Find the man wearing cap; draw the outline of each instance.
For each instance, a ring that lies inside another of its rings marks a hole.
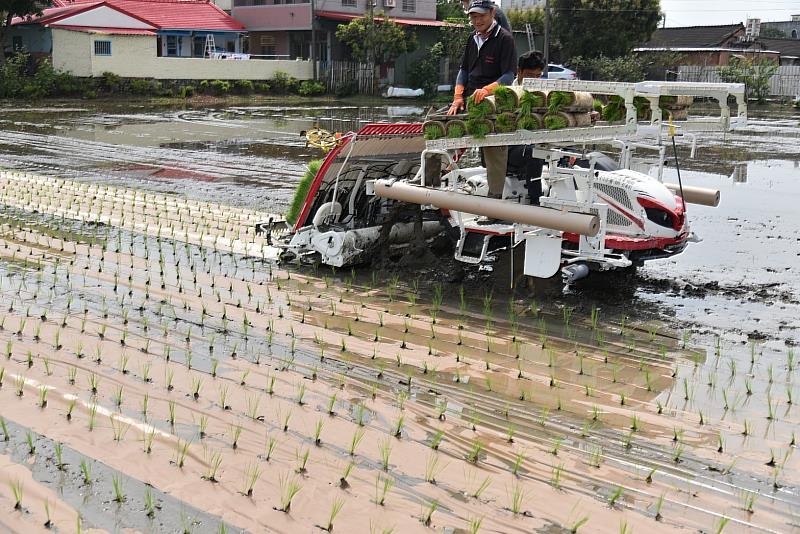
[[[515,79],[517,58],[512,34],[501,27],[495,19],[496,11],[494,3],[490,0],[471,0],[468,12],[471,23],[475,30],[468,38],[456,82],[454,98],[447,115],[455,115],[465,108],[465,97],[472,95],[476,103],[480,102],[499,86],[511,84]],[[505,145],[501,147],[484,147],[483,154],[486,166],[490,197],[501,198],[505,181],[508,149]]]
[[[511,32],[511,28],[509,20],[507,16],[501,8],[495,4],[495,19],[501,27]],[[465,13],[469,11],[471,0],[462,0],[462,5]]]

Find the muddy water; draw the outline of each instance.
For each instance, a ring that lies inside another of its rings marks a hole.
[[[494,279],[469,271],[462,279],[468,295],[465,319],[458,300],[458,284],[446,284],[435,340],[430,326],[431,288],[423,283],[420,304],[407,300],[414,277],[448,280],[425,270],[403,274],[394,295],[366,289],[393,285],[383,276],[371,284],[369,271],[357,271],[352,279],[340,273],[306,273],[317,287],[311,292],[298,282],[284,282],[286,318],[276,322],[282,330],[312,328],[322,333],[326,351],[334,352],[347,334],[349,351],[319,371],[350,374],[366,396],[377,365],[367,359],[380,334],[379,389],[390,394],[412,376],[422,389],[410,389],[414,402],[431,412],[445,396],[448,440],[466,450],[476,424],[501,463],[511,464],[512,454],[498,451],[509,419],[519,427],[520,438],[536,444],[528,474],[546,481],[550,474],[547,450],[563,442],[572,491],[605,501],[613,491],[600,479],[621,480],[618,473],[657,467],[663,487],[686,485],[686,505],[696,502],[699,487],[702,508],[720,510],[735,506],[744,491],[760,492],[762,516],[731,511],[738,519],[766,526],[792,524],[772,521],[797,505],[798,470],[791,443],[800,418],[794,406],[798,358],[788,351],[798,340],[798,267],[800,222],[794,213],[800,194],[797,140],[798,118],[790,116],[756,118],[751,128],[722,139],[711,138],[695,160],[682,159],[683,183],[722,188],[724,200],[718,209],[690,206],[693,229],[704,239],[678,258],[650,263],[635,274],[592,277],[565,296],[555,283],[509,294],[500,283],[494,286],[493,320],[487,323],[485,299]],[[30,169],[42,174],[178,193],[184,196],[270,210],[284,207],[307,160],[317,154],[303,146],[298,133],[316,122],[332,130],[356,127],[359,120],[389,118],[398,112],[384,108],[259,108],[153,111],[73,109],[1,111],[0,166]],[[196,368],[207,374],[213,357],[221,358],[220,373],[238,372],[243,363],[224,356],[239,350],[250,363],[262,357],[309,376],[317,353],[264,337],[265,320],[251,311],[261,336],[231,338],[226,325],[200,328],[196,309],[170,327],[174,361],[185,362],[192,353]],[[40,301],[39,291],[11,296],[25,284],[38,287],[42,280],[29,261],[7,250],[3,304],[16,303],[13,321],[29,305],[34,317],[48,306],[62,311],[70,285],[62,288],[64,273],[52,277],[56,300]],[[117,301],[111,268],[75,298],[75,309],[88,308],[94,321],[111,323],[116,340],[125,306]],[[161,244],[134,234],[74,224],[65,240],[105,244],[144,259]],[[171,258],[223,275],[264,282],[264,267],[188,247]],[[4,240],[24,244],[37,232],[53,236],[59,221],[5,210],[14,229]],[[161,306],[147,305],[125,330],[140,340],[157,337],[166,318]],[[585,457],[601,446],[606,464],[591,480],[581,480],[574,455]],[[505,315],[508,298],[524,313],[520,324],[526,340],[515,361],[514,322]],[[132,270],[139,297],[157,264],[150,258]],[[389,427],[394,416],[377,410],[366,417],[368,424]],[[354,283],[354,294],[329,292],[323,275],[345,288]],[[431,357],[438,367],[433,381],[419,371]],[[625,436],[633,415],[641,422],[635,438]],[[177,426],[175,435],[191,440],[193,425]],[[602,328],[593,328],[589,318],[592,307],[598,307]],[[419,419],[415,433],[436,431],[426,418]],[[771,451],[786,470],[775,472],[767,466]],[[357,397],[340,409],[355,417]],[[404,486],[414,488],[419,476],[400,478]],[[493,378],[492,394],[485,392],[488,377]],[[644,505],[639,497],[630,499],[633,508]],[[668,180],[676,181],[675,170],[666,170]],[[167,298],[178,281],[170,278]],[[400,111],[411,119],[420,111]],[[236,303],[230,291],[229,310]]]
[[[420,107],[364,107],[344,106],[322,107],[291,107],[265,106],[210,109],[146,110],[107,104],[99,108],[0,108],[0,167],[31,170],[46,174],[177,193],[199,199],[217,199],[233,205],[256,207],[267,210],[287,205],[307,161],[319,156],[317,151],[306,148],[300,132],[318,125],[331,131],[349,131],[371,121],[413,119],[423,113]]]

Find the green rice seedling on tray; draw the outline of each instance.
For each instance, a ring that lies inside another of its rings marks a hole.
[[[423,133],[426,140],[433,140],[445,137],[445,124],[440,121],[426,121],[423,125]]]
[[[521,130],[537,130],[542,128],[542,124],[541,120],[539,116],[535,114],[524,114],[520,113],[517,122],[517,128]]]
[[[298,185],[291,203],[286,214],[286,220],[292,224],[296,222],[316,174],[322,166],[322,160],[314,160],[309,163],[305,172]]]
[[[496,116],[495,123],[495,131],[498,133],[509,133],[517,130],[517,120],[515,114],[510,112],[504,112]]]
[[[496,112],[498,113],[508,112],[512,112],[516,110],[519,104],[518,98],[516,92],[507,86],[500,86],[493,91],[493,95],[495,103]]]
[[[445,126],[445,137],[450,138],[459,138],[465,136],[467,133],[467,126],[465,122],[461,120],[449,120]]]
[[[495,107],[492,101],[489,97],[485,98],[479,103],[475,103],[475,96],[473,95],[467,98],[467,115],[469,119],[486,119],[495,113],[496,111]]]
[[[547,94],[539,91],[528,92],[530,91],[525,91],[519,100],[519,111],[520,115],[531,115],[536,110],[541,110],[545,108],[547,99]]]
[[[466,121],[467,131],[470,135],[477,139],[481,139],[487,137],[485,136],[494,132],[494,126],[490,120],[483,118],[471,118]],[[432,320],[435,322],[436,311],[431,310]]]

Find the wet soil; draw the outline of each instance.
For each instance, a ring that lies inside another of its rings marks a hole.
[[[15,344],[6,366],[14,375],[45,382],[66,384],[70,366],[78,362],[82,390],[79,422],[85,430],[90,403],[156,430],[163,444],[154,456],[169,466],[178,439],[204,441],[197,437],[199,416],[210,420],[208,442],[176,480],[167,481],[157,465],[126,466],[123,458],[142,451],[132,437],[113,444],[108,417],[95,435],[80,436],[63,421],[66,397],[52,396],[53,409],[42,410],[35,405],[36,386],[28,386],[24,400],[13,399],[13,378],[6,377],[2,402],[21,400],[14,414],[0,408],[0,415],[50,437],[40,439],[44,450],[56,438],[114,472],[129,473],[131,488],[150,480],[164,506],[192,506],[256,532],[266,525],[285,532],[323,522],[324,510],[314,510],[314,501],[329,505],[331,480],[335,480],[346,457],[355,420],[361,416],[367,429],[368,452],[360,455],[349,503],[374,507],[374,474],[380,471],[377,444],[404,412],[400,392],[408,396],[404,427],[392,458],[396,486],[390,511],[378,516],[412,530],[421,529],[419,508],[434,497],[443,505],[434,517],[442,528],[463,528],[475,508],[487,513],[486,522],[500,531],[556,532],[589,513],[587,531],[617,531],[621,516],[639,528],[677,530],[683,525],[714,530],[721,515],[734,519],[732,527],[781,532],[796,528],[792,510],[798,506],[798,458],[793,454],[797,421],[794,347],[800,341],[800,116],[756,116],[747,130],[707,141],[691,160],[680,146],[682,180],[686,184],[721,188],[723,201],[718,209],[690,206],[692,228],[705,240],[674,259],[654,261],[633,272],[591,276],[565,295],[557,281],[523,283],[506,256],[488,274],[447,261],[436,266],[384,265],[380,271],[277,270],[272,264],[197,245],[205,231],[215,246],[231,236],[223,206],[281,212],[308,160],[320,155],[303,146],[298,131],[317,123],[331,129],[397,116],[414,120],[422,110],[342,107],[228,107],[226,110],[0,109],[0,166],[51,176],[163,192],[178,199],[212,200],[221,207],[185,213],[214,225],[202,231],[200,239],[156,237],[156,230],[117,218],[99,225],[87,220],[86,211],[61,204],[59,210],[27,205],[32,186],[5,182],[1,254],[2,338]],[[262,512],[277,502],[276,478],[293,466],[339,381],[346,383],[291,518]],[[290,430],[282,439],[278,461],[256,488],[261,497],[244,506],[236,495],[250,459],[264,453],[264,432],[279,432],[282,414],[295,410]],[[236,513],[213,505],[215,492],[193,495],[213,448],[222,451],[229,474],[217,492]],[[114,531],[120,513],[140,513],[141,503],[109,516],[101,496],[74,506],[92,525]],[[442,429],[446,436],[441,452],[451,464],[430,489],[422,476],[430,440]],[[506,510],[509,490],[521,479],[538,498],[520,518]],[[476,502],[463,493],[484,470],[498,481]],[[121,189],[113,206],[147,220],[163,216],[143,210]],[[276,375],[276,398],[247,414],[257,392]],[[104,382],[96,398],[86,394],[86,375],[95,371]],[[476,439],[486,446],[477,463],[460,468]],[[168,398],[178,401],[179,424],[166,424]],[[149,419],[136,412],[147,394],[157,402]],[[663,523],[652,522],[658,495],[666,495]],[[244,430],[238,452],[230,452],[231,427]],[[527,454],[519,478],[509,476],[519,450]],[[64,314],[65,350],[51,341]],[[606,505],[619,486],[624,515]],[[296,405],[299,384],[308,384],[309,403]],[[165,375],[174,372],[175,394],[163,394]],[[200,402],[190,400],[195,380],[205,383]],[[116,387],[125,387],[124,406],[113,406]],[[104,362],[85,366],[97,346]],[[746,510],[751,495],[759,496],[755,514]],[[518,429],[514,445],[507,442],[508,427]],[[223,382],[231,392],[228,402],[219,399]],[[664,171],[668,181],[677,181],[675,169]],[[366,529],[366,521],[341,523]]]

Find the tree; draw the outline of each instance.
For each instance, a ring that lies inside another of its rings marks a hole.
[[[50,2],[44,2],[36,0],[0,0],[0,64],[5,63],[4,45],[8,27],[10,27],[13,18],[41,14],[42,9],[48,6]]]
[[[436,16],[437,20],[464,23],[468,23],[468,18],[464,11],[461,0],[436,0]]]
[[[768,26],[761,29],[760,33],[760,37],[765,38],[787,38],[787,34],[783,31],[778,28]]]
[[[764,103],[770,91],[769,80],[778,71],[778,65],[775,61],[768,59],[738,58],[734,58],[730,60],[729,65],[720,68],[717,72],[719,76],[724,82],[737,83],[745,83],[746,98],[756,99],[758,103]]]
[[[473,30],[472,26],[467,22],[460,23],[454,20],[448,20],[451,24],[440,28],[439,35],[439,40],[444,52],[442,57],[447,60],[447,77],[450,83],[454,84],[456,76],[462,60],[466,43]]]
[[[416,47],[416,39],[413,34],[409,34],[401,27],[389,18],[380,13],[377,20],[370,10],[363,18],[355,19],[347,24],[339,24],[335,35],[350,48],[353,59],[359,62],[367,63],[373,65],[373,84],[377,86],[378,76],[378,67],[383,64],[391,62],[403,53],[413,51]]]
[[[534,7],[536,8],[520,9],[511,9],[506,12],[511,27],[518,30],[524,30],[527,24],[531,24],[534,31],[541,34],[544,30],[544,10],[540,7]]]
[[[657,27],[661,17],[659,0],[555,0],[553,14],[553,33],[561,44],[565,57],[580,56],[587,58],[593,58],[601,55],[612,58],[629,54],[635,46],[648,40]]]

